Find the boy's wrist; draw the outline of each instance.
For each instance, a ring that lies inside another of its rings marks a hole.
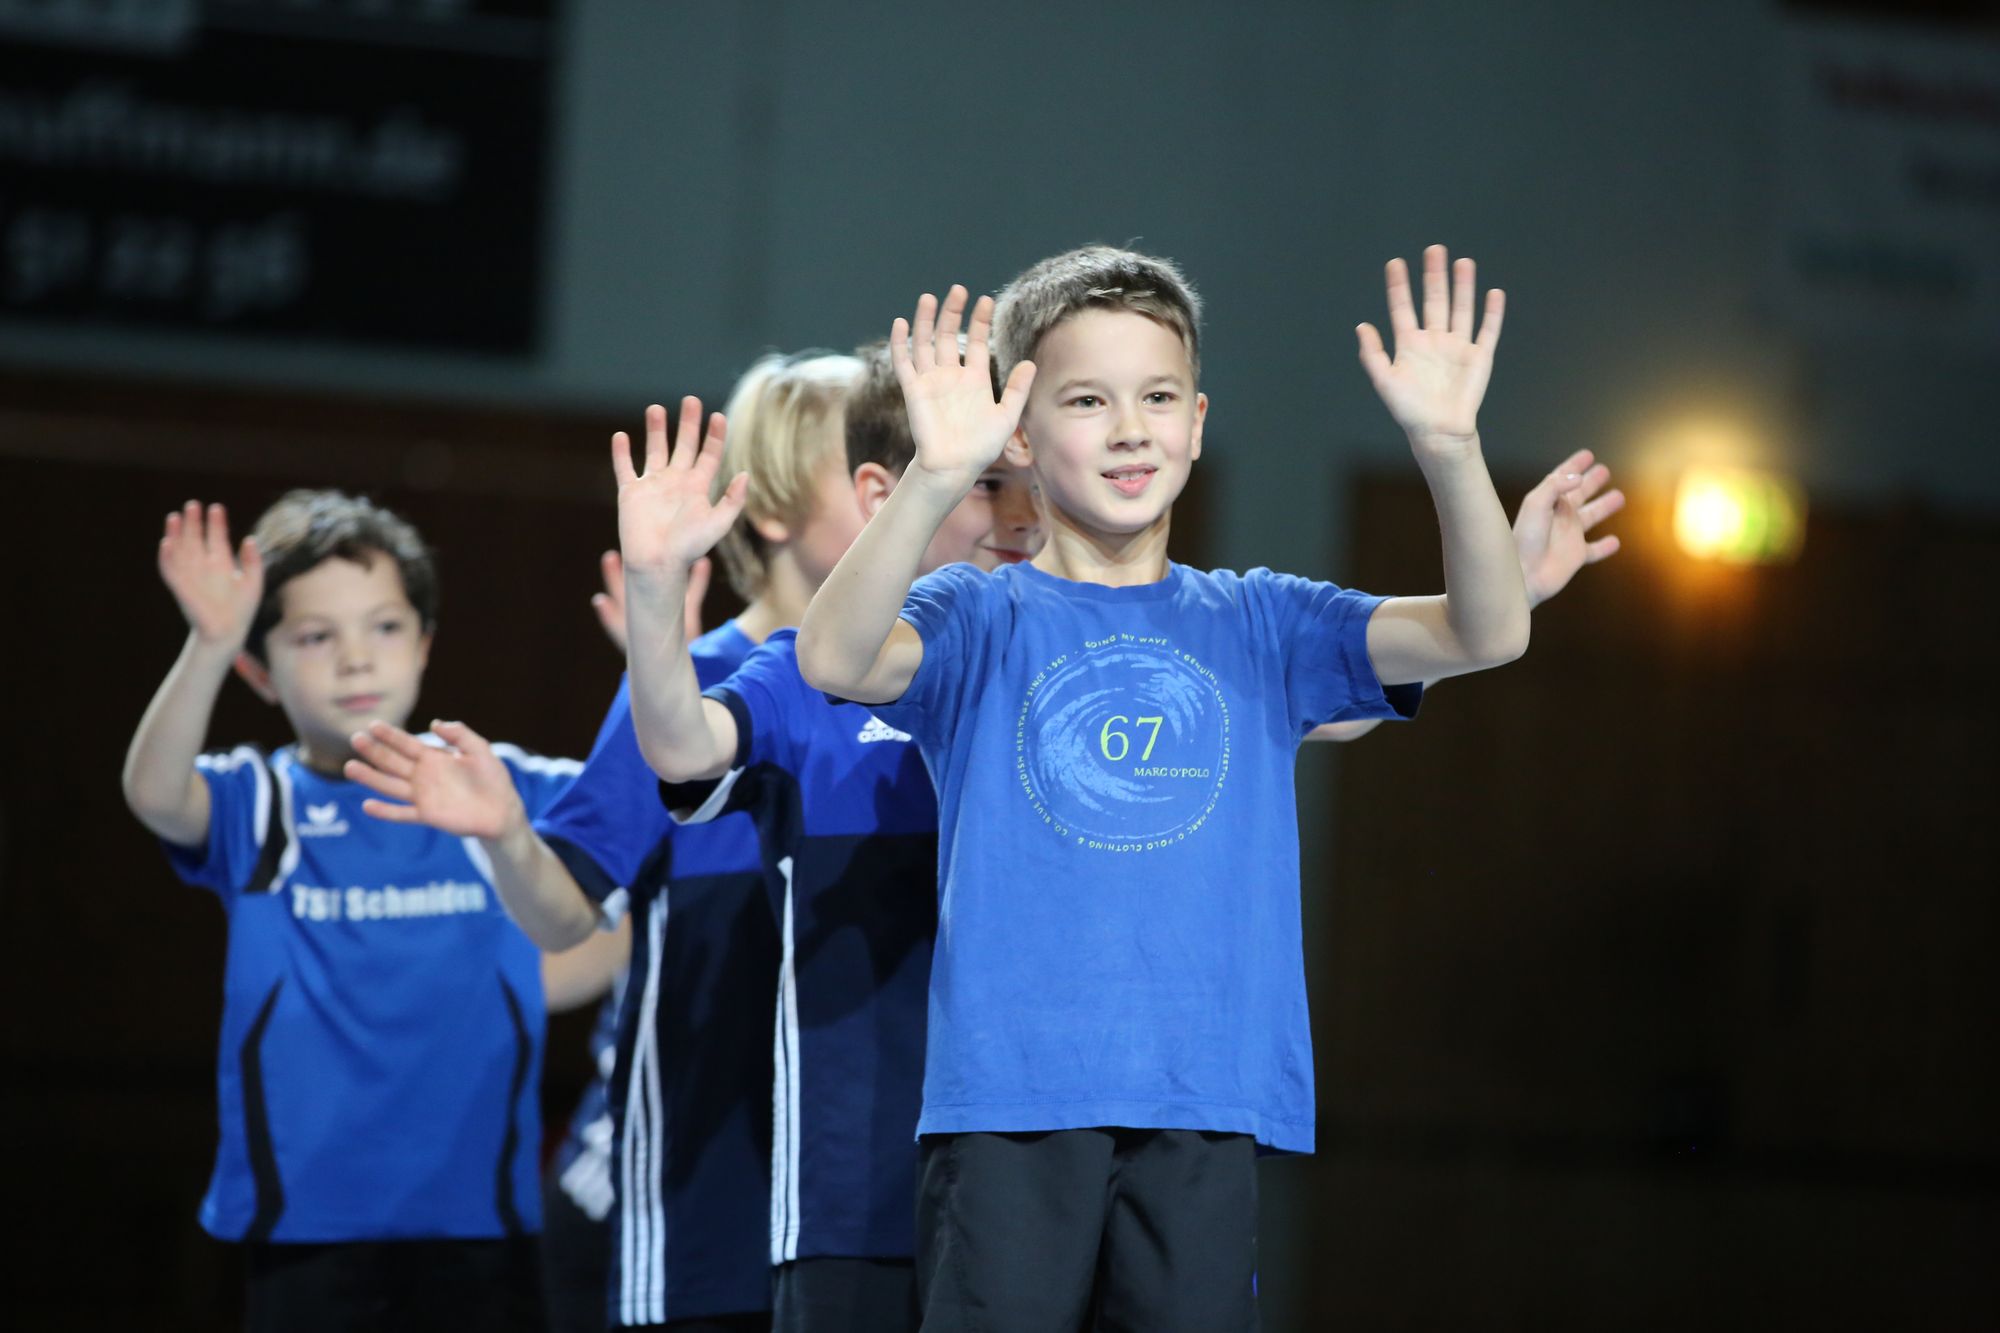
[[[898,489],[906,487],[947,511],[963,500],[977,482],[984,469],[939,471],[926,468],[920,460],[915,460],[908,467]]]
[[[1478,431],[1462,434],[1416,429],[1405,432],[1411,447],[1419,458],[1452,461],[1478,457],[1482,448]]]
[[[191,659],[209,665],[227,669],[244,647],[248,635],[238,634],[218,638],[205,635],[198,628],[190,627],[183,653]]]
[[[489,854],[516,866],[525,866],[531,856],[536,835],[517,791],[513,793],[499,829],[494,835],[481,839]]]
[[[641,601],[648,602],[671,603],[678,610],[685,594],[695,560],[682,561],[674,557],[663,562],[640,564],[626,563],[625,570],[628,605]]]

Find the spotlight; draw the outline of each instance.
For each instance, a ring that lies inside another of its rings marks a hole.
[[[1799,486],[1778,474],[1739,468],[1699,467],[1684,473],[1677,488],[1673,531],[1683,551],[1694,558],[1733,564],[1768,564],[1794,560],[1803,547],[1806,505]]]

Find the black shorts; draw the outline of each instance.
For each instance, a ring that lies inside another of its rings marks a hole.
[[[253,1244],[245,1247],[247,1278],[245,1328],[253,1333],[426,1333],[450,1329],[490,1329],[505,1333],[541,1333],[542,1317],[536,1244],[533,1237],[484,1240],[367,1241],[323,1244]]]
[[[1105,1128],[1022,1134],[927,1135],[920,1144],[917,1277],[924,1333],[1061,1333],[1089,1328],[1098,1333],[1231,1333],[1258,1327],[1255,1290],[1257,1189],[1254,1142],[1247,1136],[1194,1131]]]
[[[543,1290],[549,1333],[603,1333],[609,1322],[609,1287],[613,1240],[610,1215],[595,1221],[562,1188],[554,1170],[545,1178],[543,1194],[543,1229],[540,1246]]]
[[[784,1263],[774,1270],[773,1330],[783,1333],[914,1333],[918,1324],[913,1261],[905,1259],[815,1257]]]

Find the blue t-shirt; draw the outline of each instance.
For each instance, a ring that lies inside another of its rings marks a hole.
[[[609,905],[630,905],[633,947],[617,1024],[613,1078],[605,1091],[611,1110],[613,1245],[608,1308],[614,1325],[641,1325],[768,1309],[771,1065],[778,950],[755,828],[743,815],[697,829],[677,829],[660,801],[658,782],[639,750],[631,719],[628,685],[621,684],[582,773],[536,826],[585,891]],[[706,684],[726,677],[755,645],[730,621],[690,645],[699,679]]]
[[[774,1063],[772,1262],[821,1256],[900,1258],[914,1254],[915,1126],[919,1106],[929,963],[936,922],[936,800],[910,736],[885,725],[862,706],[832,702],[807,686],[797,669],[794,632],[780,631],[709,695],[729,707],[740,733],[736,769],[692,819],[726,808],[752,811],[776,874],[773,910],[783,939]]]
[[[181,879],[217,892],[229,919],[218,1077],[220,1142],[200,1221],[217,1238],[258,1242],[337,1242],[415,1238],[487,1238],[538,1231],[539,1078],[545,1013],[538,950],[505,914],[478,840],[371,818],[361,810],[367,788],[308,769],[289,746],[270,755],[245,747],[197,760],[212,797],[208,839],[201,847],[165,846]],[[541,759],[498,744],[529,812],[539,811],[578,769],[574,761]]]
[[[921,1133],[1039,1131],[1108,1125],[1247,1133],[1270,1149],[1311,1150],[1315,1098],[1303,966],[1294,772],[1296,746],[1319,723],[1410,715],[1419,690],[1383,691],[1366,651],[1366,626],[1379,598],[1260,569],[1241,575],[1172,566],[1163,582],[1124,589],[1062,580],[1024,563],[989,575],[959,564],[918,580],[902,613],[924,641],[923,661],[903,698],[875,714],[916,736],[940,793],[940,936],[933,967]]]

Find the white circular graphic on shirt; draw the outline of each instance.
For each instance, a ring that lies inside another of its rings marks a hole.
[[[1220,795],[1229,768],[1229,712],[1213,672],[1163,638],[1122,634],[1086,642],[1082,650],[1057,658],[1030,682],[1016,726],[1016,779],[1037,813],[1058,835],[1088,849],[1115,851],[1147,851],[1185,840],[1205,823]]]

